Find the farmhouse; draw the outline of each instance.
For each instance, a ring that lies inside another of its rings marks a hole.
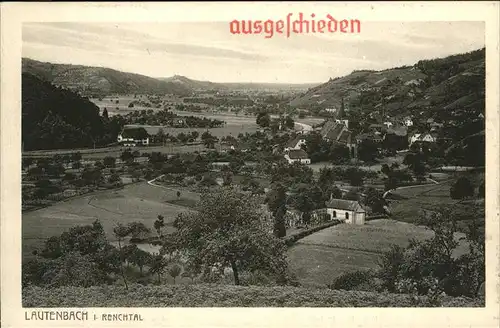
[[[285,152],[291,150],[297,150],[302,149],[302,145],[305,145],[306,141],[304,137],[302,136],[297,136],[297,137],[293,139],[288,142],[287,143],[284,149]]]
[[[346,223],[351,224],[361,225],[365,224],[366,212],[361,205],[357,201],[353,201],[340,199],[330,199],[329,201],[325,202],[327,214],[329,214],[332,220],[340,220]]]
[[[436,142],[436,137],[434,136],[430,133],[416,133],[409,137],[409,145],[411,146],[413,143],[418,142],[429,142],[433,143]]]
[[[142,145],[149,145],[149,135],[144,128],[135,128],[125,127],[118,136],[117,141],[125,146],[136,146],[137,144]]]
[[[292,164],[296,162],[304,164],[310,164],[311,160],[309,159],[308,155],[304,150],[300,149],[298,150],[290,150],[285,153],[284,158],[289,162],[287,163]]]

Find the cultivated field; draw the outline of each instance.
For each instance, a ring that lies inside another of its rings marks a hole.
[[[392,220],[382,219],[370,221],[361,226],[342,224],[322,230],[302,239],[288,251],[289,262],[292,269],[298,277],[301,283],[305,285],[316,286],[332,283],[334,279],[343,273],[353,271],[377,268],[380,256],[394,244],[404,247],[408,245],[410,239],[422,240],[432,237],[433,233],[426,228]],[[462,245],[457,251],[457,255],[463,253],[466,246]],[[463,234],[457,234],[457,238],[462,238]]]
[[[122,190],[101,192],[61,202],[49,207],[34,211],[23,213],[22,217],[23,257],[29,256],[36,247],[43,245],[44,240],[54,235],[58,235],[72,227],[79,225],[91,224],[96,218],[100,220],[110,241],[114,241],[113,228],[116,223],[126,224],[135,221],[141,222],[153,230],[153,224],[159,214],[164,216],[166,225],[163,231],[167,232],[174,228],[170,225],[178,214],[189,209],[183,206],[167,203],[170,201],[177,202],[176,190],[152,186],[144,182],[126,186]],[[198,194],[182,191],[180,200],[187,198],[197,198]]]

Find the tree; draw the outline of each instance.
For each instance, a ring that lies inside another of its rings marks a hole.
[[[285,127],[289,129],[294,129],[295,124],[293,119],[289,116],[288,115],[285,119]]]
[[[269,114],[265,112],[260,112],[257,116],[256,120],[256,124],[263,128],[267,127],[270,125],[271,119]]]
[[[360,144],[358,148],[358,158],[363,161],[368,162],[374,162],[378,155],[378,147],[376,143],[372,140],[368,139],[364,139]]]
[[[191,136],[195,141],[199,136],[199,132],[195,131],[193,131],[191,132]]]
[[[347,173],[347,177],[349,181],[349,183],[353,186],[362,186],[363,184],[363,176],[362,172],[353,169],[349,169],[346,173]]]
[[[150,233],[150,229],[145,226],[144,223],[140,222],[130,222],[127,227],[131,236],[132,239],[137,239],[142,238]]]
[[[158,215],[157,218],[157,219],[154,223],[154,227],[160,237],[162,236],[162,230],[161,230],[165,225],[164,221],[164,217],[162,215]]]
[[[207,131],[203,133],[201,137],[202,141],[205,146],[205,147],[210,149],[215,147],[215,143],[219,140],[217,138],[213,136]]]
[[[180,274],[182,269],[181,268],[178,264],[173,264],[169,269],[169,275],[172,276],[174,284],[175,284],[175,280]]]
[[[115,167],[115,165],[116,159],[114,157],[110,156],[106,156],[103,160],[103,162],[104,166],[110,168]]]
[[[151,254],[138,248],[135,244],[131,246],[134,246],[133,250],[129,257],[129,261],[133,264],[139,267],[140,273],[142,277],[143,274],[143,270],[144,266],[152,262],[152,258]]]
[[[119,246],[120,258],[121,263],[120,266],[120,270],[126,289],[128,289],[128,286],[123,267],[124,258],[122,252],[122,246],[121,242],[125,239],[124,238],[130,234],[130,232],[129,228],[120,223],[118,223],[114,228],[113,230],[114,234],[118,241]]]
[[[181,192],[179,191],[177,191],[176,196],[177,194],[177,199],[179,199],[181,195]]]
[[[463,199],[474,196],[474,187],[470,181],[470,180],[465,177],[460,177],[452,186],[450,189],[450,197],[453,199]]]
[[[282,184],[277,184],[273,190],[269,194],[266,201],[269,209],[273,216],[274,221],[273,228],[273,233],[276,237],[280,238],[286,236],[285,216],[286,212],[286,201],[287,199],[286,190]]]
[[[154,274],[156,274],[158,278],[158,283],[161,283],[161,276],[163,273],[167,265],[167,263],[165,259],[162,255],[155,255],[151,261],[150,266],[149,273]]]
[[[92,169],[93,168],[85,168],[82,173],[81,177],[85,184],[88,185],[98,185],[103,179],[101,170],[96,168]]]
[[[189,140],[189,136],[188,136],[182,132],[177,135],[177,139],[182,143],[185,143]]]
[[[381,172],[388,176],[389,176],[390,172],[391,174],[391,168],[388,166],[389,165],[384,163],[381,168]]]
[[[102,115],[102,116],[106,121],[109,120],[108,112],[106,108],[104,108]]]
[[[385,213],[385,211],[384,207],[386,204],[384,198],[383,200],[382,194],[375,189],[370,187],[365,191],[366,197],[365,204],[371,207],[373,213],[377,213],[381,214]]]
[[[120,159],[124,162],[130,162],[134,160],[134,156],[130,149],[126,149],[120,156]]]
[[[230,186],[232,182],[233,178],[233,173],[230,171],[226,171],[223,176],[223,185],[226,186]]]
[[[315,209],[315,204],[314,199],[308,189],[304,189],[299,191],[297,195],[294,197],[293,202],[294,207],[302,213],[302,220],[305,225],[309,225],[311,216],[311,211]]]
[[[215,266],[231,267],[236,285],[240,285],[239,272],[243,270],[260,270],[274,276],[280,281],[285,280],[287,265],[285,253],[286,249],[284,242],[272,235],[269,231],[268,222],[265,220],[257,199],[240,193],[232,188],[222,188],[219,192],[203,193],[196,212],[181,213],[176,220],[177,231],[173,235],[178,249],[184,251],[188,259],[198,267],[209,269]]]
[[[194,278],[196,278],[197,277],[199,273],[197,270],[196,266],[189,262],[185,265],[184,266],[184,270],[181,276],[184,277],[190,278],[192,283],[194,282]]]
[[[336,144],[335,144],[331,146],[329,155],[328,155],[331,160],[332,164],[342,164],[348,162],[350,158],[350,152],[348,147],[344,145]]]
[[[156,136],[156,140],[163,144],[164,144],[166,137],[166,136],[162,128],[160,128],[157,133]]]

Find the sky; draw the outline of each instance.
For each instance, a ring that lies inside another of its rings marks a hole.
[[[288,38],[282,35],[265,38],[263,34],[241,35],[230,33],[229,22],[141,23],[24,23],[22,29],[22,56],[47,62],[105,67],[155,77],[182,75],[193,79],[217,82],[316,83],[321,83],[335,77],[347,75],[354,70],[365,69],[377,70],[406,65],[412,65],[422,59],[431,59],[474,50],[485,47],[484,22],[361,22],[360,34],[319,33],[313,34],[293,34]]]

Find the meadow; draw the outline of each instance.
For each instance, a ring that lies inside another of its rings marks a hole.
[[[358,225],[342,224],[327,228],[302,239],[289,249],[288,256],[291,269],[297,276],[303,286],[323,286],[332,282],[337,277],[344,273],[360,270],[377,269],[380,256],[394,244],[404,247],[409,244],[410,239],[422,240],[433,237],[433,232],[426,228],[403,222],[385,219],[368,221],[365,225]],[[466,251],[466,245],[462,244],[456,251],[456,256]],[[460,239],[464,234],[457,234],[455,238]]]
[[[197,194],[183,191],[179,199],[177,199],[176,190],[156,187],[144,182],[126,186],[120,190],[100,192],[60,202],[49,207],[33,211],[22,213],[22,223],[23,257],[30,257],[34,249],[41,246],[46,239],[52,236],[59,235],[73,226],[91,224],[94,220],[99,219],[105,230],[108,240],[114,241],[113,229],[116,223],[127,224],[134,221],[142,222],[153,231],[153,224],[158,215],[163,215],[166,225],[163,229],[165,233],[173,230],[172,223],[178,214],[189,210],[189,208],[171,203],[188,198],[196,199]]]
[[[450,188],[455,179],[450,179],[441,182],[440,184],[433,184],[417,186],[413,186],[398,188],[394,193],[398,195],[407,198],[402,200],[393,200],[390,204],[391,213],[396,219],[406,222],[416,222],[420,214],[420,210],[427,208],[432,208],[436,206],[447,205],[453,205],[459,201],[451,199],[450,194]]]

